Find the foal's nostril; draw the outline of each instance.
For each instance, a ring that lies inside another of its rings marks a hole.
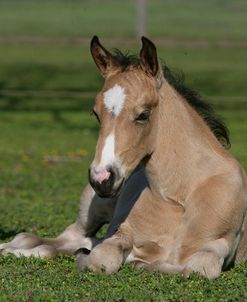
[[[102,167],[104,168],[101,168],[97,174],[95,176],[96,183],[97,182],[101,184],[103,182],[108,180],[108,178],[109,180],[111,176],[111,172],[106,167]]]
[[[93,167],[91,171],[89,168],[89,181],[91,185],[99,196],[104,197],[110,196],[112,194],[113,188],[115,181],[116,178],[114,170],[111,168],[104,167],[96,171]]]
[[[107,177],[104,178],[102,182],[100,182],[100,183],[106,191],[110,191],[113,187],[115,179],[115,175],[112,169],[109,169],[108,172]]]

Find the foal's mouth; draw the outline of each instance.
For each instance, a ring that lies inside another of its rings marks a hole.
[[[114,188],[108,191],[104,190],[101,190],[100,187],[97,186],[97,184],[93,183],[89,180],[91,185],[98,196],[102,198],[111,198],[118,197],[125,182],[125,178],[123,178],[120,183],[117,187],[118,188]]]

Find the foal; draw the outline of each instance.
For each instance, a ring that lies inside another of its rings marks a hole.
[[[77,222],[69,227],[59,237],[52,239],[40,238],[34,235],[23,233],[16,236],[11,242],[0,245],[3,253],[41,257],[54,256],[59,252],[72,254],[81,247],[92,249],[90,254],[78,253],[77,260],[82,269],[86,267],[95,271],[116,272],[124,262],[133,262],[150,270],[157,269],[166,273],[181,273],[186,274],[195,271],[208,278],[216,278],[223,269],[236,260],[247,259],[247,233],[244,228],[247,224],[247,182],[245,173],[238,163],[222,146],[219,141],[228,142],[227,132],[222,123],[216,118],[207,106],[188,90],[175,84],[167,69],[162,70],[158,60],[155,46],[147,38],[142,38],[143,43],[139,58],[118,53],[113,55],[102,46],[96,36],[91,41],[91,52],[95,62],[105,79],[104,87],[97,97],[94,112],[101,126],[94,160],[89,170],[89,184],[82,194],[80,212]],[[94,236],[99,227],[106,222],[111,222],[106,238],[103,242],[99,242]]]
[[[169,83],[160,67],[154,44],[146,38],[142,38],[143,45],[140,54],[140,60],[119,55],[113,56],[103,47],[96,37],[92,40],[91,51],[96,64],[106,79],[102,90],[97,96],[94,112],[101,124],[101,127],[94,160],[91,165],[89,175],[90,183],[99,195],[107,197],[115,195],[139,163],[144,162],[149,186],[144,189],[129,214],[116,233],[95,247],[87,257],[82,256],[78,258],[79,264],[96,271],[116,272],[124,262],[133,261],[141,266],[166,272],[187,274],[194,270],[209,278],[215,278],[219,276],[223,266],[227,267],[234,259],[241,240],[242,248],[246,250],[246,233],[243,238],[245,216],[247,207],[247,181],[245,173],[239,164],[222,146],[215,136],[227,140],[227,134],[222,124],[209,112],[204,111],[203,117],[195,110],[200,108],[197,103],[192,107],[186,99]]]

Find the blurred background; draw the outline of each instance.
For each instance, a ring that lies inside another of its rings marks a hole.
[[[154,41],[157,45],[160,57],[171,67],[176,70],[182,70],[186,75],[186,82],[202,94],[222,106],[229,102],[234,101],[234,107],[246,100],[247,92],[246,80],[247,76],[247,4],[246,0],[130,0],[69,0],[0,0],[0,110],[27,110],[62,109],[71,110],[86,109],[90,106],[96,91],[101,87],[102,80],[90,56],[89,45],[91,37],[96,34],[101,38],[101,42],[108,48],[118,48],[138,53],[141,44],[139,37],[144,34]]]
[[[98,133],[98,124],[90,113],[96,93],[100,90],[103,81],[91,57],[89,47],[90,40],[94,34],[99,36],[103,45],[109,49],[117,47],[123,51],[129,50],[133,53],[139,53],[141,45],[140,36],[144,34],[155,42],[160,57],[172,70],[184,72],[186,84],[197,91],[212,104],[230,128],[232,147],[231,151],[247,169],[247,0],[241,0],[78,0],[0,0],[0,204],[0,210],[3,218],[0,225],[0,239],[4,240],[20,230],[37,231],[42,235],[55,234],[75,218],[79,194],[87,180],[87,169],[93,155]]]

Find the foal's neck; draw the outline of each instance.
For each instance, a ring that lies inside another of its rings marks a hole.
[[[154,150],[146,168],[151,190],[160,194],[163,198],[167,198],[175,200],[183,204],[191,189],[197,183],[202,182],[213,173],[212,168],[225,155],[225,151],[209,128],[197,112],[194,111],[183,97],[169,84],[165,82],[160,89],[158,128]]]

